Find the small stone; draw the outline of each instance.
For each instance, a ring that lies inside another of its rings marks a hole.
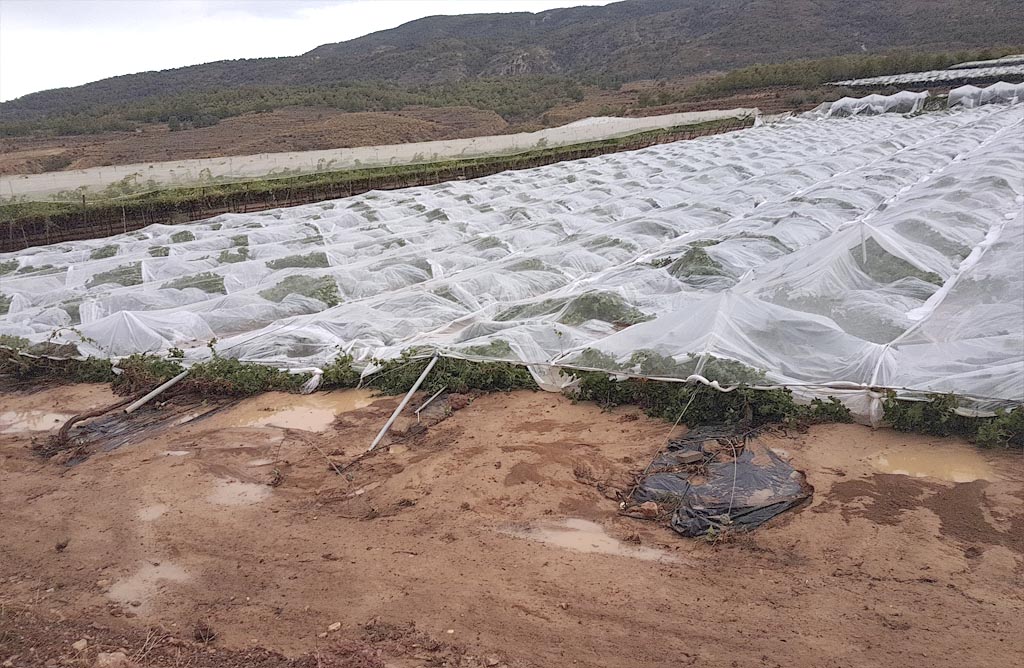
[[[448,634],[453,634],[455,633],[454,629],[449,629],[445,632]]]
[[[101,579],[96,581],[96,586],[101,588],[105,588],[109,586],[110,585],[110,581],[106,579]]]
[[[657,517],[659,510],[658,503],[651,501],[642,503],[639,507],[639,512],[643,518],[650,519]]]
[[[341,623],[339,622],[335,622],[328,626],[328,631],[330,632],[334,632],[338,631],[341,627]]]
[[[114,652],[100,652],[97,656],[95,664],[95,668],[128,668],[132,665],[126,654],[120,651]]]
[[[3,668],[13,668],[15,659],[18,658],[18,655],[15,655],[7,659],[3,664],[2,663]]]
[[[316,635],[319,638],[327,638],[328,634],[327,632],[322,632]]]
[[[680,464],[695,464],[703,461],[704,457],[703,453],[697,450],[687,450],[673,453],[673,458]]]
[[[84,638],[79,640],[72,644],[72,648],[79,652],[86,650],[88,646],[88,641]]]
[[[138,600],[133,600],[129,602],[132,607],[140,607],[142,604],[142,602]]]
[[[495,656],[490,656],[485,659],[486,666],[491,667],[496,666],[500,663],[500,659]]]

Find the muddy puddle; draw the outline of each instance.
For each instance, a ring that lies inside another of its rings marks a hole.
[[[349,390],[297,396],[283,393],[267,393],[245,401],[225,412],[221,418],[231,427],[275,427],[296,429],[313,432],[327,431],[338,415],[368,406],[376,399],[372,390],[353,389]]]
[[[29,410],[24,411],[6,411],[0,412],[0,434],[9,434],[25,432],[39,432],[59,429],[73,415],[63,413]]]
[[[132,605],[137,608],[146,608],[151,599],[158,595],[165,584],[187,582],[190,578],[189,574],[182,568],[176,564],[165,562],[146,563],[132,575],[113,584],[107,592],[107,597],[118,602]]]
[[[555,523],[522,530],[507,530],[503,532],[515,536],[582,553],[595,553],[629,557],[649,561],[676,562],[678,558],[661,550],[629,544],[609,536],[601,525],[591,521],[573,518],[568,518]]]
[[[993,480],[995,475],[993,469],[978,451],[969,447],[950,444],[922,445],[904,445],[877,453],[871,457],[871,464],[880,472],[920,478],[931,478],[959,483],[971,482],[977,480]]]

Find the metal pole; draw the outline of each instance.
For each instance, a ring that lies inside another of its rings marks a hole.
[[[431,360],[418,379],[410,389],[376,437],[367,451],[373,451],[386,434],[397,418],[398,416],[408,403],[413,395],[418,389],[434,366],[438,360],[437,354]]]

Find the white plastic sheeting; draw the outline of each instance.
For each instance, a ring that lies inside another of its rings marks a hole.
[[[149,227],[137,233],[0,254],[0,287],[10,311],[0,318],[0,333],[77,344],[83,354],[119,355],[182,346],[191,360],[209,354],[202,344],[216,335],[221,354],[292,368],[320,366],[344,350],[363,360],[394,356],[413,346],[436,347],[449,354],[526,362],[547,388],[558,384],[549,364],[593,367],[657,377],[703,373],[719,357],[766,371],[766,383],[786,384],[805,396],[839,395],[864,416],[878,408],[871,386],[947,392],[1008,402],[1024,398],[1024,105],[990,105],[909,116],[890,114],[827,119],[797,118],[734,133],[460,182],[385,192],[254,214],[230,214],[192,225]],[[642,350],[671,357],[678,366],[644,369]]]
[[[888,75],[832,82],[828,85],[845,86],[849,87],[858,86],[898,86],[933,83],[938,84],[950,81],[973,80],[990,80],[996,78],[1019,78],[1024,77],[1024,64],[1014,64],[989,67],[981,67],[962,69],[950,69]]]
[[[1002,57],[997,59],[977,61],[969,61],[953,65],[946,69],[966,69],[1007,65],[1024,64],[1024,54],[1016,54]]]
[[[885,113],[916,113],[923,108],[929,96],[928,92],[918,92],[903,91],[890,95],[870,95],[859,98],[845,97],[835,101],[823,103],[813,110],[812,114],[826,118],[851,116],[863,114],[870,115]]]
[[[71,199],[78,201],[84,195],[94,198],[115,197],[126,193],[133,194],[175,187],[198,186],[261,179],[287,178],[305,174],[515,154],[535,150],[616,138],[646,131],[734,118],[756,117],[757,109],[731,109],[679,113],[635,118],[609,117],[589,118],[562,126],[531,132],[460,139],[350,148],[223,157],[110,166],[27,175],[0,176],[0,198],[36,201]]]
[[[963,106],[970,108],[986,104],[1001,103],[1014,104],[1024,100],[1024,82],[1016,84],[1004,82],[998,82],[987,87],[983,88],[967,85],[956,88],[949,92],[947,100],[947,107]]]

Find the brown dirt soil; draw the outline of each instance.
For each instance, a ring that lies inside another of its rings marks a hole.
[[[339,110],[301,107],[230,118],[210,127],[169,132],[165,124],[146,125],[141,133],[116,132],[74,137],[51,137],[4,138],[0,155],[0,174],[34,173],[120,164],[292,151],[300,151],[462,138],[498,134],[508,131],[508,124],[496,113],[468,107],[457,107],[441,109],[413,108],[399,112],[344,113]]]
[[[617,496],[665,443],[670,426],[623,408],[608,412],[552,394],[523,392],[480,396],[459,411],[435,410],[439,422],[423,430],[406,416],[377,453],[359,458],[399,399],[390,396],[340,415],[326,432],[237,425],[247,406],[224,409],[198,422],[147,432],[144,437],[70,467],[39,459],[30,449],[33,433],[0,433],[0,666],[94,666],[98,652],[122,651],[137,666],[329,666],[410,668],[414,666],[806,666],[810,667],[1013,666],[1022,664],[1024,462],[1020,454],[974,450],[962,443],[847,425],[822,426],[803,433],[766,435],[762,440],[806,473],[816,492],[811,503],[754,531],[715,542],[682,539],[664,526],[619,515]],[[877,454],[924,450],[976,459],[991,479],[964,483],[883,473],[876,465]],[[0,396],[0,416],[27,410],[76,412],[111,401],[107,389],[82,386]],[[538,541],[532,530],[570,519],[592,522],[607,535],[566,548]],[[213,642],[198,641],[197,624],[217,634]],[[612,551],[609,537],[627,542]]]

